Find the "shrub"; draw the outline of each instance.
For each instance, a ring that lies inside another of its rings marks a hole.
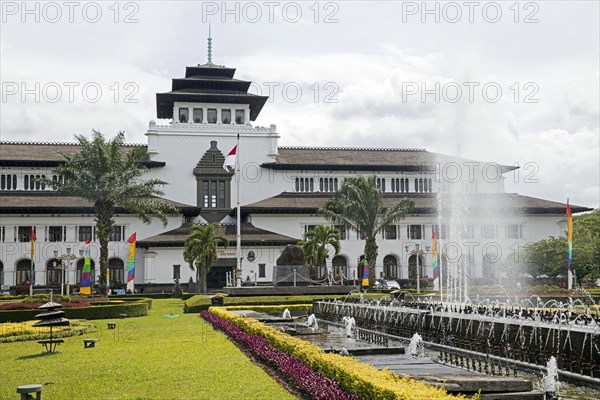
[[[258,312],[271,313],[283,313],[284,310],[287,309],[291,312],[292,311],[297,311],[308,312],[312,310],[312,304],[296,304],[292,305],[276,305],[254,306],[227,306],[226,309],[229,310],[254,310]]]
[[[114,305],[103,305],[65,309],[66,317],[70,319],[86,319],[90,320],[97,319],[119,318],[120,314],[125,314],[129,317],[146,316],[148,312],[148,302],[143,300],[137,300],[139,301],[125,302]],[[33,320],[36,315],[43,311],[36,308],[32,310],[0,310],[0,323],[7,322],[19,322]]]
[[[224,296],[224,306],[235,306],[268,305],[279,305],[302,304],[312,303],[314,300],[325,299],[335,299],[344,298],[347,296],[341,295],[332,295],[328,296],[318,295],[300,295],[298,296],[262,296],[234,297]],[[196,313],[210,308],[211,304],[211,299],[202,295],[196,295],[184,302],[184,313]]]
[[[28,296],[23,299],[22,302],[27,303],[38,303],[42,304],[50,302],[50,294],[35,294],[32,296]],[[71,302],[72,298],[69,296],[54,294],[56,295],[52,295],[52,301],[56,303]]]
[[[358,397],[350,394],[341,389],[335,380],[327,378],[322,374],[315,371],[309,366],[303,363],[295,357],[275,348],[263,337],[256,335],[249,335],[242,331],[239,327],[228,321],[210,312],[203,311],[201,315],[205,319],[223,331],[237,343],[244,346],[263,361],[277,368],[279,372],[292,381],[302,390],[306,392],[313,398],[319,400],[327,400],[331,399],[344,400],[358,400]]]
[[[335,380],[346,391],[357,395],[361,398],[378,399],[400,399],[404,400],[439,399],[453,399],[457,398],[447,394],[443,388],[430,387],[424,383],[404,377],[400,377],[387,370],[381,371],[370,365],[362,364],[353,358],[325,352],[319,348],[298,338],[288,335],[262,323],[250,318],[243,318],[220,307],[211,307],[209,311],[235,324],[251,335],[259,335],[265,337],[273,347],[293,356],[327,377]]]

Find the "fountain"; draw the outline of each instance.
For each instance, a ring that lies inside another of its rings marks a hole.
[[[292,318],[289,309],[286,308],[283,312],[282,317],[284,319],[290,319]]]
[[[551,357],[547,364],[546,368],[547,372],[543,377],[544,388],[546,396],[546,400],[558,400],[558,390],[560,385],[558,381],[558,370],[557,363],[555,357]]]
[[[353,333],[352,330],[356,324],[355,320],[353,317],[349,317],[345,316],[342,320],[344,324],[344,326],[346,337],[350,337],[349,338],[353,337]]]
[[[422,337],[417,333],[415,333],[412,337],[409,344],[408,349],[409,354],[413,356],[414,357],[418,357],[423,355],[423,348]]]
[[[316,301],[313,305],[313,311],[319,319],[341,323],[345,326],[349,318],[354,318],[357,327],[393,337],[410,339],[417,332],[428,347],[456,353],[467,354],[472,358],[495,361],[488,366],[498,369],[496,363],[508,365],[512,368],[532,371],[545,367],[547,360],[554,357],[558,370],[558,375],[567,380],[580,382],[593,387],[600,387],[600,317],[589,313],[577,313],[574,302],[563,304],[553,300],[545,303],[538,299],[526,299],[518,302],[481,300],[461,304],[430,301],[399,302],[392,300],[360,303],[350,298],[348,302],[330,301]],[[466,365],[473,366],[469,360]]]
[[[318,330],[318,323],[315,314],[310,314],[307,320],[307,326],[313,330],[314,331]]]

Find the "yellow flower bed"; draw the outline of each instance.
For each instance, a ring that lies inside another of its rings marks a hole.
[[[465,398],[450,395],[442,388],[436,388],[410,378],[401,377],[387,370],[379,370],[372,366],[360,363],[354,358],[341,356],[333,353],[326,353],[318,347],[305,341],[281,332],[254,319],[241,317],[223,307],[211,307],[209,311],[233,323],[243,329],[247,334],[264,336],[275,347],[299,359],[317,371],[339,383],[342,388],[363,398],[381,400],[425,400]]]
[[[14,322],[0,323],[0,337],[26,334],[41,333],[49,333],[50,331],[49,327],[34,327],[31,325],[40,321],[33,320],[31,321],[20,322],[12,323]]]

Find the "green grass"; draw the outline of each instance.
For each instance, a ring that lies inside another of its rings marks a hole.
[[[35,383],[44,384],[42,399],[139,399],[191,399],[231,400],[240,399],[295,399],[292,395],[280,386],[259,367],[254,364],[220,333],[215,331],[196,314],[182,314],[183,302],[178,299],[156,299],[147,317],[114,320],[117,324],[117,330],[106,330],[107,320],[95,320],[91,322],[99,327],[97,332],[75,337],[65,338],[65,343],[58,346],[58,352],[49,354],[43,352],[43,347],[35,341],[8,343],[0,343],[0,399],[17,399],[16,386]],[[90,337],[99,338],[95,348],[84,349],[83,339]],[[178,318],[163,318],[164,314],[179,314]]]

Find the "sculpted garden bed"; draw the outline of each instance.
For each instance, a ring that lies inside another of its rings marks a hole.
[[[123,313],[129,317],[146,316],[152,305],[152,299],[136,298],[130,299],[109,300],[105,298],[71,298],[67,296],[54,295],[51,300],[63,305],[63,309],[67,314],[67,318],[74,319],[84,319],[89,320],[98,319],[119,318]],[[49,295],[36,295],[17,301],[0,304],[0,323],[9,322],[20,322],[33,320],[35,315],[39,313],[38,307],[46,302],[51,301]]]
[[[271,347],[291,358],[283,360],[283,365],[295,365],[290,369],[301,368],[297,363],[310,368],[313,373],[318,373],[314,386],[321,389],[325,378],[336,384],[331,386],[335,390],[341,390],[340,395],[349,397],[314,397],[318,398],[381,399],[423,400],[446,399],[455,399],[459,397],[448,395],[443,388],[435,388],[409,378],[401,377],[387,370],[378,370],[372,366],[360,363],[353,358],[325,352],[316,346],[297,338],[281,332],[254,319],[241,317],[223,307],[211,307],[208,312],[204,311],[201,316],[221,329],[234,331],[229,336],[251,349],[255,347],[262,348],[266,346]],[[285,373],[293,377],[294,373],[284,369]],[[238,328],[240,331],[231,328],[226,322]]]

